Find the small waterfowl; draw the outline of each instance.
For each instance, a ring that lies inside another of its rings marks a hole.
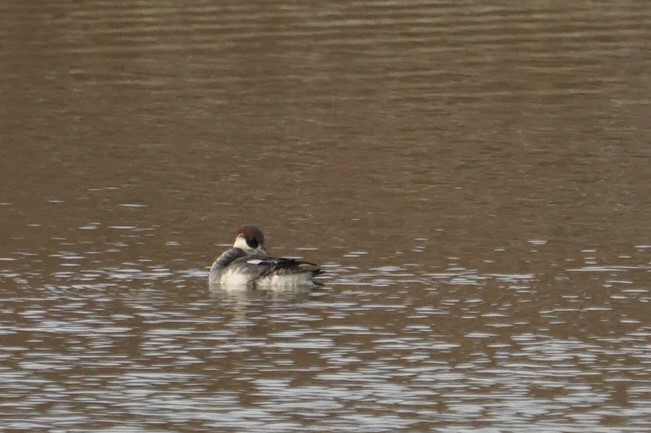
[[[218,284],[222,287],[276,288],[293,287],[318,284],[312,278],[322,273],[321,269],[315,264],[290,258],[272,257],[266,249],[263,233],[256,226],[244,225],[238,232],[232,247],[219,256],[210,267],[209,281],[210,285]]]

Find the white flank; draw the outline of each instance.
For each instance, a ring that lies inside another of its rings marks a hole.
[[[302,286],[312,286],[315,284],[311,279],[311,273],[297,273],[299,274],[281,275],[271,275],[256,281],[256,286],[262,288],[280,290],[290,288],[294,288]]]
[[[246,289],[251,282],[251,278],[247,275],[234,269],[229,269],[228,267],[222,271],[219,281],[219,283],[222,288]]]

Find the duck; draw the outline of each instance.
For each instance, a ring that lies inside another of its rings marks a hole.
[[[235,287],[248,288],[270,289],[320,285],[312,279],[323,272],[316,264],[296,259],[272,256],[267,249],[263,233],[258,227],[251,225],[244,225],[239,229],[232,247],[221,254],[212,264],[209,275],[209,285],[213,286],[217,284],[222,288],[231,288]]]

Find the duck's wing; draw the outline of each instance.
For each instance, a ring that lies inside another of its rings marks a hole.
[[[261,277],[272,274],[281,275],[288,275],[306,273],[311,273],[313,277],[323,272],[316,264],[296,259],[279,257],[271,257],[260,255],[254,255],[238,260],[246,260],[247,264],[259,267]]]

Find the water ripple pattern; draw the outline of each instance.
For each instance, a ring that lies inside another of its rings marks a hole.
[[[170,286],[167,291],[152,288],[128,291],[106,288],[85,289],[72,284],[55,291],[46,288],[20,287],[2,303],[0,380],[3,389],[1,425],[15,431],[39,431],[55,425],[58,429],[109,431],[117,425],[137,431],[181,431],[188,425],[201,429],[261,431],[467,431],[493,426],[512,431],[645,431],[651,418],[648,365],[651,361],[650,336],[646,308],[651,298],[648,275],[651,267],[643,266],[568,269],[564,283],[550,287],[542,276],[533,275],[483,274],[466,268],[422,275],[416,283],[389,276],[394,269],[374,269],[356,285],[340,275],[327,287],[315,291],[286,293],[208,291],[205,287],[182,299]],[[602,295],[578,296],[568,289],[583,285]],[[367,284],[381,274],[390,285]],[[199,288],[204,278],[195,277]]]
[[[274,433],[497,432],[632,433],[651,432],[651,127],[651,7],[648,0],[511,2],[398,0],[320,1],[212,0],[118,2],[106,0],[44,2],[0,1],[0,432],[229,432]],[[323,287],[307,291],[220,291],[207,288],[207,269],[243,222],[262,226],[273,254],[303,257],[324,266]]]

